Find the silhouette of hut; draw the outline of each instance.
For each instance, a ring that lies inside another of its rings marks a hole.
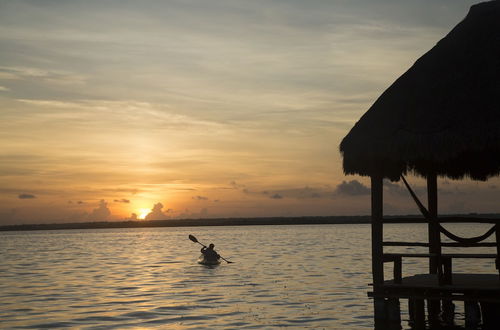
[[[467,177],[477,180],[484,180],[500,174],[500,1],[489,1],[472,6],[466,18],[428,52],[421,57],[381,95],[350,131],[340,144],[340,150],[343,157],[343,166],[345,174],[357,174],[371,177],[372,199],[372,267],[375,293],[384,284],[383,263],[387,259],[383,252],[383,213],[383,179],[399,180],[406,172],[414,173],[427,178],[429,239],[430,273],[437,274],[440,270],[441,241],[440,234],[444,232],[437,215],[437,176],[459,179]],[[500,227],[497,223],[497,241]]]
[[[500,1],[491,1],[472,6],[468,16],[433,48],[423,56],[385,91],[355,125],[340,145],[345,174],[371,175],[376,173],[398,181],[401,174],[410,171],[426,176],[431,173],[456,179],[466,176],[474,179],[483,180],[500,173]]]

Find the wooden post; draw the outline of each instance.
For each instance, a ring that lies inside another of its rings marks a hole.
[[[454,303],[450,300],[443,300],[442,303],[442,316],[443,322],[447,325],[454,325],[455,307]]]
[[[382,244],[383,240],[383,185],[382,176],[377,176],[373,175],[371,178],[371,220],[372,266],[372,271],[374,286],[380,285],[384,282],[383,259],[383,248]]]
[[[452,284],[452,258],[450,257],[442,257],[441,260],[442,260],[443,272],[442,282],[439,284],[441,285],[445,284],[448,285]]]
[[[401,316],[400,303],[398,298],[388,298],[387,301],[387,316],[389,323],[392,328],[399,325],[398,329],[400,329],[401,320]]]
[[[482,329],[489,330],[494,330],[498,329],[498,325],[500,324],[500,304],[496,303],[486,302],[482,301],[484,302],[480,302],[482,317],[483,324]]]
[[[438,212],[438,206],[437,183],[437,175],[434,173],[430,173],[427,177],[428,210],[431,218],[428,224],[428,237],[430,246],[429,247],[429,253],[434,254],[439,256],[441,252],[440,241],[440,233],[438,224],[437,220]],[[429,270],[431,274],[437,274],[439,265],[438,262],[439,257],[437,258],[430,258]]]
[[[402,257],[400,256],[394,258],[394,270],[393,268],[394,283],[399,284],[403,283],[402,282]]]
[[[465,301],[464,303],[465,317],[465,324],[466,328],[476,328],[479,324],[481,320],[481,315],[479,303],[476,301]]]
[[[437,176],[435,173],[427,174],[427,185],[428,209],[430,216],[428,227],[429,253],[434,255],[437,257],[429,257],[429,273],[438,275],[440,284],[443,280],[443,274],[440,255],[441,255],[440,236],[440,232],[438,222],[438,205],[437,182]],[[429,300],[427,305],[428,311],[429,321],[433,322],[437,320],[440,313],[440,300]]]
[[[380,291],[384,281],[383,256],[383,248],[382,244],[383,240],[383,178],[379,175],[371,175],[371,233],[372,255],[372,271],[374,294]],[[384,298],[378,297],[374,297],[374,313],[375,323],[381,320],[387,321],[387,306]]]
[[[410,308],[412,309],[411,313],[413,324],[412,328],[416,330],[426,329],[425,328],[425,307],[424,300],[422,299],[410,299],[411,303],[409,301]]]
[[[500,275],[500,224],[497,223],[495,226],[495,231],[497,250],[497,255],[495,260],[496,268],[499,273],[499,277]]]

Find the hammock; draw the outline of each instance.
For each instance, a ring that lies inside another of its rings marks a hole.
[[[478,243],[486,239],[494,233],[496,229],[496,225],[489,229],[485,234],[475,237],[465,238],[455,235],[450,232],[440,224],[438,222],[440,232],[450,239],[457,242],[462,243],[467,243],[469,244],[474,243]],[[430,223],[432,221],[437,223],[437,219],[433,218],[425,207],[418,198],[407,182],[403,175],[401,175],[402,180],[404,183],[410,194],[414,200],[422,214]]]

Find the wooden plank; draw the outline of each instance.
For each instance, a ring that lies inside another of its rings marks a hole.
[[[452,243],[444,242],[446,243],[441,243],[441,246],[446,247],[496,247],[497,243],[493,242],[471,243]],[[430,243],[416,242],[405,242],[391,241],[387,241],[382,243],[383,246],[415,246],[428,247]]]
[[[384,253],[384,260],[393,261],[396,257],[418,258],[428,258],[436,255],[425,253]],[[447,254],[442,254],[442,257],[457,258],[465,258],[486,259],[494,259],[498,256],[495,254],[449,254],[445,253]]]
[[[429,245],[429,243],[417,242],[390,242],[387,241],[382,243],[384,247],[385,246],[419,246],[428,247]]]
[[[420,289],[437,290],[445,292],[458,292],[479,291],[483,291],[491,293],[496,292],[500,292],[500,282],[497,274],[452,274],[452,285],[439,285],[437,274],[419,274],[411,276],[403,277],[401,284],[396,284],[393,280],[385,281],[381,288],[385,289]]]
[[[367,292],[367,296],[371,298],[388,298],[409,299],[413,298],[418,299],[439,299],[445,301],[476,301],[487,302],[500,303],[500,296],[490,295],[478,295],[470,294],[466,295],[460,294],[447,294],[447,295],[437,292],[429,292],[421,293],[423,292],[404,291],[396,292],[380,291],[378,292]]]
[[[443,257],[456,258],[467,258],[486,259],[494,259],[498,256],[495,254],[457,254],[452,253],[450,254],[442,254]]]
[[[497,244],[494,242],[483,242],[481,243],[442,243],[440,244],[444,247],[496,247]]]
[[[498,243],[492,242],[485,242],[481,243],[441,243],[441,246],[445,246],[466,247],[496,247]],[[429,243],[417,242],[382,242],[383,247],[384,246],[422,246],[426,247],[429,246]]]
[[[435,255],[427,253],[384,253],[384,258],[388,258],[388,259],[392,258],[394,259],[398,257],[420,258],[428,258],[434,256],[436,256]]]
[[[440,223],[485,223],[500,224],[500,218],[487,218],[469,217],[447,216],[442,216],[437,218]],[[383,222],[388,224],[393,223],[399,224],[410,223],[428,223],[427,219],[420,217],[387,217],[383,219]]]

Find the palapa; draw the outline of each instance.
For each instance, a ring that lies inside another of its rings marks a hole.
[[[466,18],[430,50],[415,62],[413,66],[393,83],[376,101],[354,126],[340,144],[340,150],[343,156],[343,165],[345,174],[379,175],[395,180],[409,171],[425,176],[431,173],[456,179],[466,177],[481,180],[500,174],[500,0],[482,3],[472,6]]]

